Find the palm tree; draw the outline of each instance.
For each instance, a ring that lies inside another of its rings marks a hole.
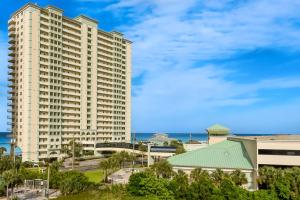
[[[204,170],[201,169],[201,168],[197,168],[193,170],[192,169],[190,176],[190,178],[194,181],[198,181],[205,177],[206,178],[210,177],[209,176],[208,172]]]
[[[144,165],[144,152],[148,151],[147,150],[147,147],[141,142],[139,142],[139,151],[141,151],[142,161],[142,168]]]
[[[172,140],[170,144],[170,146],[176,147],[176,153],[175,151],[176,155],[179,154],[185,153],[186,151],[184,147],[182,142],[176,140]]]
[[[130,158],[129,153],[125,151],[120,151],[122,152],[115,153],[113,156],[113,157],[118,163],[120,168],[124,168],[124,166],[125,162],[129,160]]]
[[[110,164],[108,160],[110,159],[106,159],[106,160],[101,161],[99,165],[100,169],[102,169],[104,171],[104,175],[105,175],[104,181],[107,182],[108,172],[108,171],[110,168]]]
[[[136,155],[132,153],[131,152],[128,156],[128,160],[132,163],[132,169],[134,166],[134,162],[136,159]]]
[[[9,198],[8,196],[8,192],[10,185],[11,187],[11,195],[13,196],[14,187],[18,184],[22,182],[21,175],[16,169],[10,169],[12,170],[8,170],[4,172],[3,172],[2,176],[6,185],[7,191],[6,190],[7,195],[7,199]]]
[[[259,169],[259,177],[257,181],[262,187],[266,189],[270,189],[274,184],[276,180],[276,177],[279,176],[278,173],[279,169],[277,170],[273,167],[263,167]]]
[[[230,175],[230,176],[232,180],[236,185],[240,186],[244,184],[247,184],[248,181],[246,177],[245,173],[244,173],[240,170],[237,170],[233,171]]]
[[[151,168],[155,173],[158,176],[156,177],[170,178],[173,174],[174,173],[172,169],[172,167],[167,160],[162,160],[158,162],[151,166]]]
[[[1,160],[2,158],[5,153],[6,151],[7,153],[7,149],[4,147],[0,147],[0,156]]]
[[[110,173],[115,169],[116,169],[119,163],[118,162],[114,157],[110,157],[112,158],[109,158],[100,162],[99,166],[101,170],[102,169],[104,171],[105,177],[105,182],[107,182],[107,178]]]
[[[221,181],[225,178],[223,177],[226,177],[225,173],[220,169],[219,168],[215,170],[217,171],[214,171],[211,175],[213,181],[216,185],[220,185]]]

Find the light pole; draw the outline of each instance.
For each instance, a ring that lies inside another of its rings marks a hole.
[[[13,161],[15,167],[15,144],[16,140],[14,136],[14,134],[11,139],[11,143],[10,156]]]
[[[47,183],[47,199],[49,199],[49,197],[50,191],[49,193],[50,187],[50,171],[51,173],[50,167],[50,163],[48,160],[48,168]]]
[[[51,168],[50,157],[51,151],[50,149],[47,155],[48,162],[47,177],[47,181],[46,196],[48,200],[49,198],[50,191],[49,193],[50,187],[50,178]]]
[[[73,138],[72,151],[72,170],[74,170],[74,166],[75,154],[75,142],[74,135],[73,133]]]
[[[147,162],[147,166],[149,169],[150,165],[150,151],[151,147],[153,144],[152,143],[148,143],[148,149],[147,149],[148,151],[147,160],[148,158]]]
[[[132,157],[133,155],[132,160],[133,158],[132,163],[133,164],[132,167],[134,170],[134,165],[135,163],[134,158],[135,148],[136,136],[134,131],[133,134],[133,150]]]

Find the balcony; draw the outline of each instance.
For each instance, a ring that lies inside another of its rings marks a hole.
[[[13,111],[13,109],[9,108],[8,107],[7,112],[8,112],[12,113]]]
[[[81,37],[81,33],[77,32],[79,31],[73,29],[72,31],[72,29],[67,27],[66,25],[62,30],[63,30],[63,34],[73,38],[75,39],[79,39]]]
[[[10,32],[9,30],[8,37],[12,38],[16,36],[16,32],[13,30],[11,30]]]
[[[8,62],[13,63],[15,63],[15,58],[14,57],[10,57],[8,60]],[[13,65],[12,67],[14,67]]]
[[[15,45],[11,45],[11,47],[10,45],[8,49],[11,50],[15,50]]]
[[[14,37],[12,38],[10,38],[8,42],[10,44],[15,44],[16,40]]]
[[[8,72],[8,75],[14,75],[16,73],[15,70],[11,70],[11,68]]]
[[[15,23],[13,20],[14,23],[9,24],[8,29],[9,31],[13,31],[16,30]]]
[[[13,65],[8,65],[9,70],[10,69],[14,69],[16,67]]]
[[[8,102],[7,105],[9,107],[14,107],[15,104],[11,102]]]
[[[7,99],[10,100],[15,100],[17,98],[15,96],[9,95]]]
[[[14,57],[15,56],[15,52],[14,51],[10,51],[8,54],[9,56]]]
[[[15,81],[15,78],[13,76],[9,76],[8,79],[8,81],[13,82]]]

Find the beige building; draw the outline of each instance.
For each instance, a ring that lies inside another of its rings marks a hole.
[[[61,149],[74,139],[83,144],[85,150],[94,150],[95,143],[110,142],[130,142],[131,106],[131,42],[124,38],[123,34],[118,32],[107,32],[98,29],[98,21],[81,15],[73,19],[63,16],[63,10],[52,6],[42,8],[34,4],[29,3],[14,13],[8,22],[9,38],[9,63],[9,79],[10,83],[9,102],[12,126],[11,130],[16,139],[17,145],[21,148],[23,160],[41,160],[47,158],[58,158],[61,154]]]
[[[228,140],[235,141],[242,141],[245,148],[247,152],[255,170],[257,170],[262,166],[272,166],[287,167],[300,166],[300,135],[274,135],[272,136],[252,136],[228,137]]]

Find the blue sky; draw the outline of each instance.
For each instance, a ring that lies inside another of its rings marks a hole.
[[[132,127],[133,131],[141,132],[145,131],[178,132],[203,132],[205,128],[215,123],[221,123],[231,128],[233,132],[244,133],[300,133],[300,1],[288,0],[210,0],[203,1],[195,0],[117,0],[113,1],[105,0],[65,0],[39,1],[34,1],[42,6],[52,4],[65,10],[64,14],[70,17],[74,17],[82,13],[98,20],[100,28],[109,31],[114,29],[122,32],[133,42],[132,121]],[[1,13],[0,18],[0,90],[0,130],[6,130],[6,99],[7,33],[7,22],[9,15],[27,2],[22,0],[14,1],[0,0]]]

